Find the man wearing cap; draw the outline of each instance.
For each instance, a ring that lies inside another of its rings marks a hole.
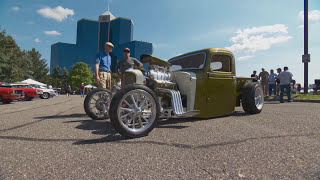
[[[130,49],[128,48],[124,48],[123,53],[124,58],[122,59],[118,62],[116,67],[115,70],[118,75],[118,78],[121,82],[123,74],[123,73],[127,70],[131,68],[134,69],[135,67],[142,68],[143,65],[136,59],[132,57],[130,57]]]
[[[263,90],[263,91],[266,96],[268,92],[268,79],[269,73],[267,71],[266,72],[264,68],[262,68],[262,72],[260,72],[259,77],[260,81],[261,79],[261,83]]]
[[[99,88],[111,89],[112,80],[111,75],[111,68],[110,70],[111,63],[111,59],[110,52],[112,52],[112,48],[115,46],[110,42],[106,42],[104,51],[100,51],[97,55],[95,67],[95,78]]]

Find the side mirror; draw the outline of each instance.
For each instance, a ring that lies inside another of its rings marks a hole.
[[[210,64],[210,68],[212,71],[221,69],[222,67],[222,62],[211,62]]]

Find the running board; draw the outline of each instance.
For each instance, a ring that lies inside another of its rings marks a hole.
[[[168,89],[162,88],[157,88],[158,91],[170,94],[171,98],[172,106],[174,115],[177,117],[192,117],[200,113],[200,111],[199,110],[195,110],[184,112],[180,92],[175,90]]]

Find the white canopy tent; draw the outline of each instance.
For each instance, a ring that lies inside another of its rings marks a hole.
[[[30,78],[28,79],[27,79],[23,81],[21,81],[21,82],[29,84],[42,86],[46,86],[48,85],[37,81]]]
[[[84,87],[86,88],[97,88],[97,87],[90,84],[89,84]]]

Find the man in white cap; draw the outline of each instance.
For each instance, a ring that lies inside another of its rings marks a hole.
[[[110,42],[106,42],[104,51],[101,51],[97,54],[95,68],[95,78],[99,88],[103,88],[111,90],[112,83],[111,72],[110,65],[111,67],[111,59],[110,52],[112,52],[112,48],[115,46]]]

